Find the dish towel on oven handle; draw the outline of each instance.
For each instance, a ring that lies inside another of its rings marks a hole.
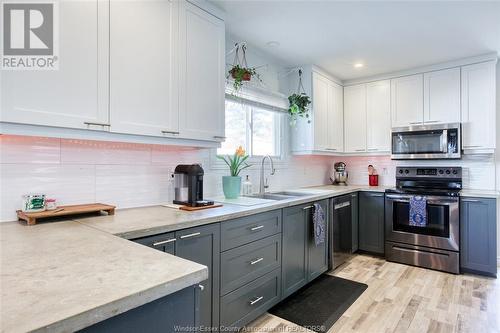
[[[425,227],[427,224],[427,202],[425,197],[421,196],[411,196],[409,202],[410,209],[409,210],[409,226]]]
[[[316,246],[318,246],[323,243],[325,242],[326,234],[326,223],[325,214],[323,209],[320,204],[315,203],[314,206],[313,218],[314,234],[314,238]]]

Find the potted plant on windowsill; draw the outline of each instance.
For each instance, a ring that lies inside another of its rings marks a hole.
[[[230,172],[230,176],[222,176],[223,184],[223,190],[224,194],[227,199],[235,199],[239,197],[241,189],[241,176],[239,176],[240,172],[247,168],[251,166],[245,162],[250,157],[246,154],[244,149],[240,146],[235,152],[233,156],[224,156],[218,155],[217,157],[225,162],[229,167]]]

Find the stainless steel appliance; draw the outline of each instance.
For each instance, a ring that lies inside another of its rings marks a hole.
[[[173,202],[175,204],[193,206],[192,207],[213,205],[213,201],[207,201],[203,200],[203,183],[204,169],[198,164],[194,164],[190,165],[177,165],[174,172],[174,194],[175,196]]]
[[[387,260],[409,264],[459,274],[459,197],[462,186],[462,169],[458,167],[396,167],[396,188],[386,190],[385,203],[385,252]],[[410,222],[410,200],[412,196],[423,196],[426,201],[426,223],[419,225]]]
[[[448,124],[420,125],[392,128],[392,150],[391,159],[461,159],[461,128],[460,123],[452,123]]]
[[[353,236],[358,237],[353,233],[352,212],[352,194],[343,196],[332,199],[332,216],[329,228],[329,268],[334,269],[346,262],[352,255],[356,249],[353,248]]]
[[[343,162],[338,162],[334,164],[334,175],[333,180],[331,177],[330,179],[334,185],[347,185],[348,173],[346,170],[346,164]]]

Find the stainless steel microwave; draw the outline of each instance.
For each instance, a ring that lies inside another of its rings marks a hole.
[[[422,125],[393,128],[391,132],[391,159],[461,159],[461,128],[460,123],[450,123],[446,124]]]

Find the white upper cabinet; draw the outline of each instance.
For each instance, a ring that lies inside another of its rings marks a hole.
[[[391,79],[391,111],[392,127],[415,125],[423,123],[423,74],[414,75]]]
[[[366,93],[367,143],[367,152],[391,152],[391,133],[390,90],[390,80],[383,80],[366,84]]]
[[[328,120],[330,89],[329,80],[322,76],[316,73],[313,73],[313,94],[312,98],[313,110],[314,142],[314,146],[315,150],[325,150],[328,146]]]
[[[343,152],[344,146],[344,138],[343,109],[343,87],[333,82],[329,82],[329,91],[328,124],[328,143],[327,150],[338,152]]]
[[[139,1],[111,0],[110,7],[110,102],[111,130],[115,132],[157,136],[174,136],[179,133],[178,113],[178,75],[176,57],[177,47],[178,11],[178,2],[165,0]]]
[[[496,96],[496,73],[495,62],[491,61],[462,67],[461,78],[462,113],[462,141],[464,149],[494,149],[496,137]]]
[[[366,111],[366,84],[361,84],[352,86],[344,87],[344,113],[345,135],[345,152],[353,153],[360,152],[365,152],[367,148],[366,143],[367,134],[366,129],[367,124]]]
[[[460,68],[454,68],[426,73],[424,75],[424,123],[428,124],[435,123],[443,123],[460,122]]]
[[[84,129],[88,128],[102,130],[108,130],[108,123],[107,88],[108,84],[107,57],[108,44],[107,37],[107,1],[59,1],[59,70],[35,70],[1,71],[1,121],[39,125]]]
[[[180,136],[192,139],[217,141],[224,139],[225,89],[225,29],[223,21],[203,10],[187,2],[180,3],[179,32],[179,66],[180,70],[179,79],[179,128]]]

